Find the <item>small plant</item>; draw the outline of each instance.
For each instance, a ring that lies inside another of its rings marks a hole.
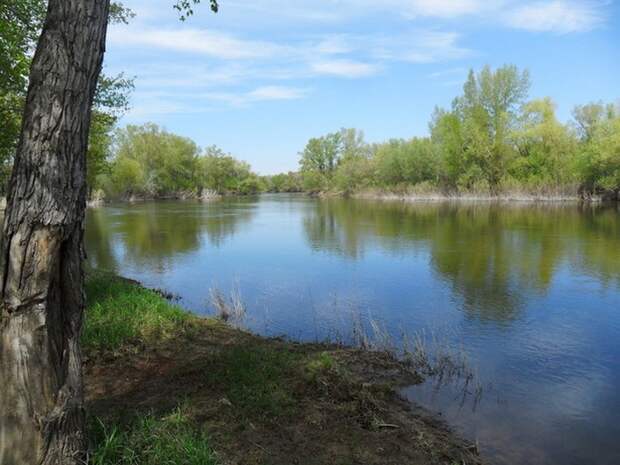
[[[238,286],[235,286],[232,290],[228,299],[218,288],[210,288],[210,300],[215,310],[217,317],[233,326],[240,326],[246,315],[246,307],[242,299]]]
[[[316,379],[321,375],[325,373],[329,372],[335,369],[337,365],[335,360],[330,354],[326,352],[322,352],[317,356],[313,358],[307,363],[306,368],[311,379]]]
[[[218,462],[205,433],[193,425],[182,408],[177,408],[167,416],[159,417],[149,414],[138,417],[123,427],[114,424],[108,426],[100,419],[96,419],[91,430],[91,436],[94,440],[89,459],[90,465],[155,465],[164,464],[187,465],[217,465]]]

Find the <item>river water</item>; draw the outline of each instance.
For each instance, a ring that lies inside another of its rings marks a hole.
[[[425,384],[404,390],[409,398],[442,415],[457,431],[477,442],[482,453],[493,464],[620,464],[620,208],[599,206],[470,203],[388,203],[339,199],[319,200],[297,195],[269,195],[209,202],[162,202],[111,205],[87,211],[86,245],[90,263],[178,295],[183,306],[199,314],[211,314],[210,289],[216,288],[227,294],[237,289],[249,310],[244,325],[258,333],[304,340],[347,339],[354,319],[377,322],[398,340],[401,334],[416,334],[435,342],[435,347],[456,347],[476,377],[472,383],[429,379]]]

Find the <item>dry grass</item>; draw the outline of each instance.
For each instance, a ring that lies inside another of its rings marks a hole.
[[[215,313],[218,318],[234,327],[241,327],[247,314],[247,309],[240,292],[238,286],[234,286],[227,298],[221,290],[214,288],[210,288],[210,301],[215,310]]]

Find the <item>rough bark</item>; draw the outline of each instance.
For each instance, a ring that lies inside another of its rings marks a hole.
[[[83,463],[85,458],[83,394],[79,340],[84,306],[82,258],[83,223],[86,197],[86,155],[91,104],[104,52],[109,0],[50,0],[46,19],[33,61],[21,135],[9,189],[0,257],[0,465],[63,465]]]

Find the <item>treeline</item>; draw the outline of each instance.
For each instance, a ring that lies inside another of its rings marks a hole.
[[[381,189],[400,192],[439,192],[447,194],[474,193],[500,194],[504,192],[518,192],[541,195],[584,195],[602,194],[617,198],[620,187],[620,109],[612,104],[592,103],[576,107],[573,111],[573,120],[564,125],[557,119],[555,105],[551,99],[528,100],[530,81],[527,71],[520,71],[514,66],[505,66],[494,71],[487,66],[478,73],[470,72],[461,95],[455,98],[449,109],[436,108],[430,123],[430,136],[406,140],[396,139],[378,144],[366,144],[362,133],[354,129],[347,129],[310,140],[300,155],[301,180],[304,190],[312,192],[325,191],[353,192],[369,189]]]
[[[5,195],[18,143],[28,83],[28,75],[35,46],[41,30],[47,7],[47,0],[17,0],[0,2],[0,197]],[[88,179],[89,185],[93,186],[96,177],[105,166],[111,156],[113,133],[119,119],[128,108],[130,94],[133,89],[133,81],[122,74],[111,76],[102,74],[99,79],[93,103],[87,154]],[[113,3],[110,8],[110,23],[127,23],[134,15],[132,11],[117,3]]]
[[[97,175],[92,186],[107,198],[134,198],[197,197],[216,194],[254,194],[265,190],[264,181],[255,174],[247,163],[237,160],[214,145],[202,150],[190,139],[170,133],[154,124],[148,123],[141,126],[130,125],[116,131],[113,154]]]

